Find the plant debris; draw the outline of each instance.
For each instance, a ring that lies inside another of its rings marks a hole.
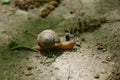
[[[49,59],[44,59],[46,60],[41,60],[40,63],[42,64],[46,64],[51,62],[51,60]]]
[[[39,14],[41,17],[45,17],[58,6],[60,2],[59,0],[51,0],[49,3],[44,6],[42,10],[41,9]]]
[[[8,4],[12,1],[10,0],[0,0],[1,3],[4,4]]]
[[[36,7],[38,7],[42,4],[47,3],[50,1],[48,0],[14,0],[14,2],[15,6],[16,6],[21,9],[24,10],[32,9]]]
[[[92,31],[100,27],[101,27],[101,25],[108,22],[107,18],[105,17],[101,17],[97,19],[85,20],[78,19],[78,23],[77,21],[78,25],[79,26],[74,27],[70,27],[68,30],[64,30],[64,31],[69,33],[75,36],[74,37],[78,36],[77,35],[77,34],[82,33],[88,31]],[[83,41],[85,41],[85,39],[80,39]]]
[[[15,6],[22,10],[27,10],[37,8],[41,6],[43,6],[39,13],[39,14],[41,17],[45,17],[59,5],[60,1],[61,0],[15,0],[14,2]]]
[[[97,46],[97,50],[100,50],[107,51],[107,45],[106,44],[98,43]]]
[[[18,42],[12,41],[8,44],[8,48],[11,50],[30,50],[31,51],[38,52],[38,51],[34,49],[20,43]]]

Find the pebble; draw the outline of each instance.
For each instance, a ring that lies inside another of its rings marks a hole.
[[[98,46],[97,49],[99,50],[103,49],[102,50],[104,49],[105,51],[107,49],[107,45],[106,44],[98,43],[97,46]]]
[[[107,51],[106,47],[105,49],[104,47],[103,52]]]
[[[99,74],[95,74],[94,77],[95,78],[97,79],[100,78]]]
[[[82,37],[81,40],[81,41],[85,42],[83,41],[86,41],[86,39]]]
[[[108,61],[104,60],[102,60],[102,63],[108,63]]]
[[[76,42],[76,46],[81,47],[80,42]]]
[[[31,66],[26,66],[27,70],[32,70],[34,68]]]
[[[34,74],[31,73],[25,73],[25,76],[30,76]]]
[[[69,33],[66,33],[65,36],[66,41],[69,41],[70,40],[70,36]]]

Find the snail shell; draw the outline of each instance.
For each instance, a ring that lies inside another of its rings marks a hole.
[[[54,49],[65,50],[69,50],[73,48],[75,44],[75,41],[73,40],[65,42],[60,42],[60,38],[56,32],[52,30],[45,30],[43,31],[39,34],[37,38],[38,46],[34,47],[35,49],[40,50],[45,50]]]
[[[51,30],[45,30],[43,31],[38,35],[37,40],[38,44],[41,48],[46,49],[54,46],[56,42],[57,43],[60,43],[60,39],[58,35],[55,31]]]

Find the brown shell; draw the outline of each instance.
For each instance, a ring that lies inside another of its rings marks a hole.
[[[60,39],[58,35],[55,31],[51,30],[46,30],[42,31],[38,36],[37,39],[38,45],[42,48],[49,48],[54,46],[56,42],[57,43],[60,43]]]

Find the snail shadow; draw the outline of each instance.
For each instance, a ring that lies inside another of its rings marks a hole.
[[[47,50],[45,51],[41,51],[41,55],[46,56],[44,57],[51,58],[58,57],[64,53],[62,50]]]
[[[41,51],[41,55],[42,55],[48,58],[56,58],[62,55],[63,53],[64,55],[65,50],[48,50],[44,51]],[[78,49],[74,48],[70,50],[68,50],[66,51],[72,52],[76,52],[76,50]]]
[[[46,59],[41,61],[42,64],[46,64],[50,65],[54,62],[55,62],[57,58],[63,54],[64,54],[64,50],[49,50],[45,51],[41,51],[41,55],[42,55],[46,57]],[[69,52],[76,52],[77,48],[73,48],[72,50],[69,50]]]

